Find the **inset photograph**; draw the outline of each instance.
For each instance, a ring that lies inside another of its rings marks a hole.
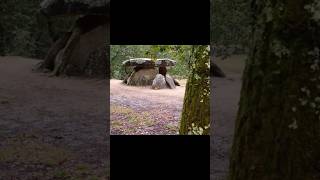
[[[209,134],[210,124],[210,80],[209,76],[210,70],[210,45],[113,45],[110,47],[111,61],[110,102],[111,113],[110,126],[111,135],[205,135]]]

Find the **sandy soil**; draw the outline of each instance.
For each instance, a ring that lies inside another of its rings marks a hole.
[[[0,57],[0,175],[0,179],[67,179],[72,177],[76,179],[108,179],[109,155],[109,141],[107,135],[107,86],[106,80],[72,78],[50,77],[46,74],[32,72],[33,67],[39,60],[16,57]]]
[[[211,173],[210,180],[225,180],[227,176],[229,164],[230,152],[233,138],[235,121],[238,108],[238,104],[240,96],[241,86],[242,81],[241,78],[241,73],[243,70],[244,65],[232,65],[233,61],[225,61],[222,63],[230,63],[225,65],[221,63],[220,67],[224,70],[228,77],[226,78],[218,78],[214,77],[213,82],[213,94],[214,98],[213,103],[214,104],[213,109],[213,125],[211,139],[211,159],[210,157],[211,165]],[[237,72],[233,70],[230,73],[230,68],[227,66],[236,66]]]
[[[180,80],[181,86],[177,86],[176,89],[170,89],[152,90],[149,85],[145,87],[129,86],[123,84],[121,80],[112,79],[110,82],[110,92],[111,114],[111,134],[155,134],[157,135],[176,134],[178,130],[178,125],[181,113],[185,89],[186,80]]]

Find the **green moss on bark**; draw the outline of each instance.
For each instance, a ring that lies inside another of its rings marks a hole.
[[[251,53],[245,70],[238,115],[236,122],[234,139],[230,164],[229,180],[304,180],[320,179],[320,122],[317,110],[320,105],[317,100],[320,95],[320,90],[316,88],[320,81],[320,70],[315,70],[319,64],[319,52],[314,53],[320,46],[320,39],[319,24],[315,23],[311,14],[304,9],[305,5],[310,4],[311,1],[293,0],[267,1],[255,0],[253,9],[257,18],[253,28]],[[266,18],[265,7],[271,8],[271,18]]]
[[[182,114],[180,126],[179,133],[183,135],[190,134],[197,134],[192,132],[193,128],[192,123],[197,128],[203,129],[203,133],[199,133],[205,135],[209,134],[210,130],[208,126],[209,126],[210,122],[210,101],[209,96],[210,98],[209,69],[209,57],[208,46],[194,46],[194,57],[195,61],[192,64],[192,72],[189,77],[187,82]]]

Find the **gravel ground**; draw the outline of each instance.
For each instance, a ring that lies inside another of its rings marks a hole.
[[[107,81],[94,79],[51,77],[47,74],[31,72],[33,67],[40,60],[17,57],[0,57],[0,175],[0,179],[109,179],[109,138],[107,131]]]
[[[185,87],[186,80],[180,80],[181,86],[178,86],[174,89],[169,89],[153,90],[148,86],[144,87],[130,86],[121,83],[121,80],[112,79],[110,82],[110,86],[111,118],[111,134],[140,135],[138,134],[159,135],[172,135],[177,134],[178,131],[179,121],[182,109]]]

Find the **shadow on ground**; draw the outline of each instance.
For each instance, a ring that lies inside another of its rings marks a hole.
[[[238,108],[238,102],[240,97],[240,93],[242,80],[242,72],[244,68],[244,64],[245,56],[239,55],[241,56],[233,56],[229,58],[224,60],[218,59],[214,62],[226,73],[227,77],[225,78],[213,78],[213,125],[211,135],[211,155],[210,162],[211,160],[210,180],[225,180],[227,176],[229,163],[230,152],[233,138],[235,121]]]
[[[50,77],[46,74],[32,72],[32,68],[39,60],[16,57],[0,57],[0,164],[0,179],[45,179],[109,179],[109,138],[107,134],[107,86],[106,80],[54,77]]]

